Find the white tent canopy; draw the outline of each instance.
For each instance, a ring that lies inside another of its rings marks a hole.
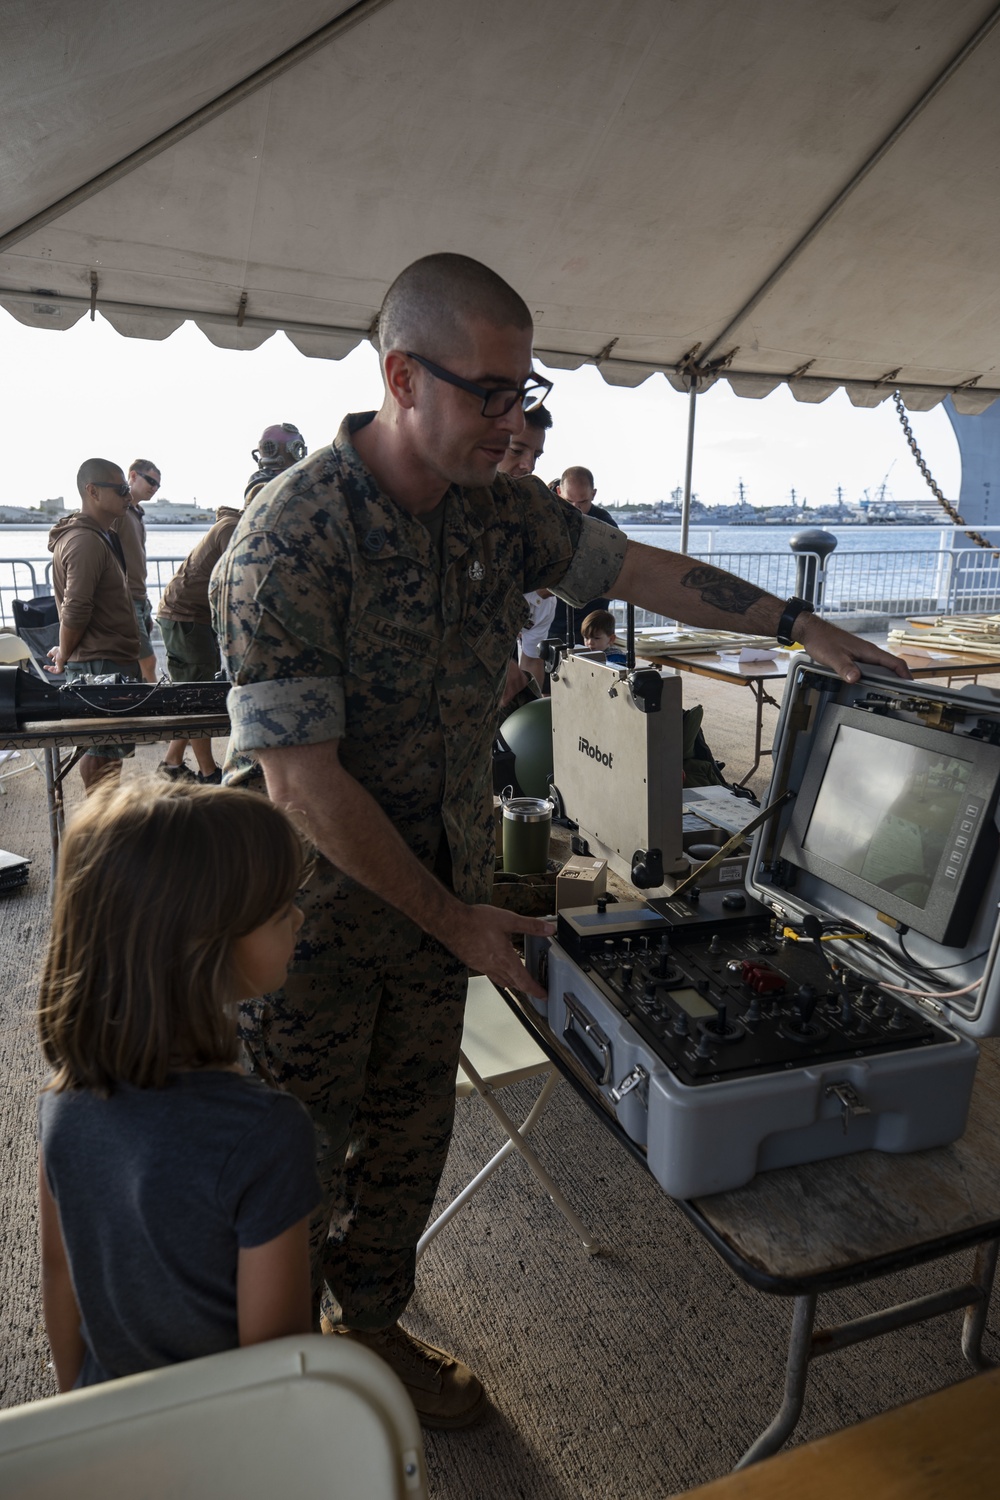
[[[0,305],[32,327],[67,328],[95,306],[124,335],[162,339],[189,317],[219,346],[253,349],[279,328],[306,354],[339,358],[367,335],[386,286],[407,261],[437,249],[459,250],[487,261],[523,293],[535,313],[538,356],[550,367],[596,362],[608,381],[634,386],[659,369],[680,390],[724,376],[738,393],[760,397],[785,380],[799,400],[820,401],[842,384],[857,405],[875,405],[899,385],[909,406],[928,409],[952,391],[959,411],[979,412],[1000,394],[1000,5],[976,0],[530,0],[366,0],[349,7],[331,0],[160,1],[6,0],[0,82]]]

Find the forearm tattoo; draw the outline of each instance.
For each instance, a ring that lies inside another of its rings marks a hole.
[[[699,565],[688,572],[681,581],[683,586],[700,591],[701,601],[728,613],[745,614],[758,601],[765,596],[766,592],[743,580],[706,565]]]

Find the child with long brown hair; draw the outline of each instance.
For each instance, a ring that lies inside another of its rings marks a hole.
[[[293,899],[303,875],[302,844],[285,814],[261,796],[223,788],[138,784],[95,796],[77,813],[63,842],[38,1010],[41,1045],[54,1074],[39,1099],[39,1183],[45,1320],[60,1390],[311,1329],[307,1218],[319,1200],[313,1127],[299,1101],[244,1075],[237,1062],[236,1005],[283,984],[302,917]]]

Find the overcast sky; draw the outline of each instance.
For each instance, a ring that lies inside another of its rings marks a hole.
[[[265,425],[294,421],[312,450],[331,440],[344,413],[379,405],[381,390],[377,358],[367,343],[340,362],[306,358],[278,333],[253,353],[219,350],[191,323],[160,343],[122,338],[100,317],[83,319],[67,332],[26,328],[0,309],[0,345],[8,458],[0,484],[0,504],[33,506],[60,493],[72,504],[77,467],[85,457],[103,456],[125,465],[140,456],[161,465],[164,497],[211,506],[242,503],[244,483],[252,469],[251,451]],[[783,386],[763,400],[738,399],[722,381],[699,399],[693,489],[706,504],[730,503],[742,478],[751,504],[786,503],[792,488],[814,505],[835,499],[838,484],[852,503],[886,480],[894,498],[930,497],[906,444],[891,400],[872,410],[855,409],[841,390],[820,405],[798,403]],[[593,366],[573,372],[546,371],[556,384],[549,402],[555,424],[538,473],[548,480],[573,463],[593,469],[604,505],[664,499],[683,482],[688,399],[656,375],[634,391],[607,385]],[[957,498],[960,478],[959,452],[943,407],[910,417],[926,459],[947,496]]]

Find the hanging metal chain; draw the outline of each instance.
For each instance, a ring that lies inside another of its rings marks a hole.
[[[965,535],[977,545],[992,552],[995,557],[1000,555],[995,545],[978,532],[967,528],[964,520],[956,509],[946,498],[943,492],[934,479],[915,439],[900,391],[897,388],[892,397],[909,447],[924,479],[942,508],[955,525],[962,528]]]

